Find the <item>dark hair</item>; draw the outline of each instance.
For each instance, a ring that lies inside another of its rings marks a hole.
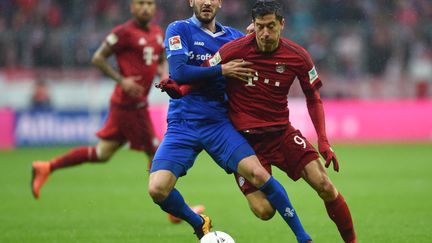
[[[275,0],[257,0],[252,9],[252,18],[255,22],[256,17],[262,17],[269,14],[275,14],[277,20],[282,21],[283,17],[281,4]]]

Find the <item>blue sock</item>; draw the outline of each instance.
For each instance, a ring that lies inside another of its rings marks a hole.
[[[179,191],[174,188],[170,193],[166,199],[160,203],[156,202],[161,208],[164,211],[172,215],[182,219],[189,223],[194,229],[202,226],[203,221],[201,217],[190,209],[190,208],[185,202],[182,196]]]
[[[266,196],[269,201],[272,205],[279,213],[287,223],[292,230],[296,236],[298,242],[306,242],[307,240],[311,240],[311,238],[305,231],[292,205],[291,204],[287,194],[285,190],[281,184],[276,180],[272,176],[260,189]]]

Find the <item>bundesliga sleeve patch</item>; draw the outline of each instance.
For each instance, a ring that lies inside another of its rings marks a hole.
[[[172,52],[174,50],[178,50],[182,49],[182,45],[180,36],[178,35],[176,36],[172,36],[174,37],[169,38],[169,48]]]
[[[112,33],[110,33],[107,37],[106,39],[107,43],[111,46],[115,45],[118,41],[118,38],[116,34]]]
[[[315,66],[308,72],[309,75],[309,79],[311,84],[318,78],[318,74],[315,68]]]
[[[218,64],[222,61],[222,59],[219,52],[217,52],[209,61],[210,66],[214,66]]]

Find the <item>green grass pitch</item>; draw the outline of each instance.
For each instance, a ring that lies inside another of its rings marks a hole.
[[[102,165],[83,165],[54,173],[42,191],[41,199],[37,201],[32,198],[30,190],[30,163],[36,159],[48,159],[65,152],[67,148],[35,148],[0,152],[0,242],[112,242],[181,243],[197,242],[191,228],[185,222],[175,226],[168,222],[166,216],[151,200],[147,193],[146,157],[141,153],[123,150],[116,154],[109,163]],[[341,165],[340,174],[329,170],[330,176],[349,204],[360,243],[386,242],[432,242],[432,143],[418,143],[414,144],[387,144],[341,145],[334,146]],[[177,186],[189,204],[206,204],[206,212],[213,220],[215,230],[221,230],[231,234],[237,243],[270,243],[295,242],[295,238],[278,214],[271,221],[261,221],[254,217],[242,195],[237,188],[231,175],[226,175],[206,154],[202,154],[187,176],[179,180]],[[335,226],[327,216],[322,202],[312,189],[303,181],[295,183],[275,169],[275,176],[285,187],[306,229],[317,243],[330,243],[341,242]]]

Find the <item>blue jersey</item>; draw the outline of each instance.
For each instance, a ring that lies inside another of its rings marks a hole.
[[[245,35],[232,27],[223,26],[219,23],[216,23],[216,34],[202,27],[198,19],[194,16],[188,19],[174,22],[169,25],[166,31],[165,43],[167,58],[177,55],[186,55],[188,58],[186,65],[200,66],[205,61],[215,54],[220,47],[226,43]],[[215,80],[203,80],[198,82],[203,83],[199,90],[191,93],[179,99],[171,99],[169,104],[168,119],[210,119],[214,120],[227,119],[227,104],[225,92],[225,79],[222,77]]]

